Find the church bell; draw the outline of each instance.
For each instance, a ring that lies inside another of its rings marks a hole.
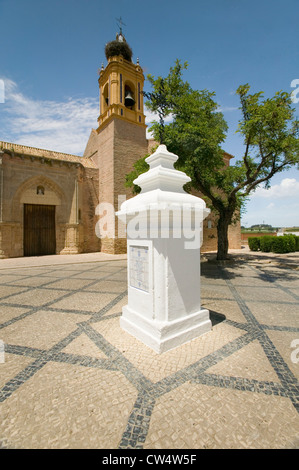
[[[125,95],[125,106],[128,107],[132,107],[134,105],[135,101],[130,91],[127,91]]]

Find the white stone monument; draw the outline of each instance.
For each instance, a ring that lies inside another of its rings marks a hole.
[[[200,248],[202,241],[202,221],[210,213],[203,200],[184,191],[183,185],[191,180],[185,173],[175,170],[173,166],[178,157],[168,151],[165,145],[160,145],[154,154],[145,159],[150,166],[149,171],[139,176],[134,183],[142,188],[141,193],[123,203],[117,216],[127,224],[128,288],[128,304],[123,308],[120,323],[121,327],[158,353],[174,348],[207,332],[212,328],[208,310],[201,308],[200,289]]]

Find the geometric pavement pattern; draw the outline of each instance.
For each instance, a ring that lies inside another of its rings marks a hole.
[[[291,342],[299,337],[299,280],[298,271],[285,266],[254,262],[227,264],[203,262],[201,268],[201,285],[202,307],[209,309],[213,326],[212,331],[160,356],[119,328],[119,322],[122,306],[127,303],[126,260],[0,269],[0,338],[5,344],[5,361],[0,364],[0,448],[17,448],[195,449],[206,448],[298,448],[299,422],[298,363],[291,360]]]

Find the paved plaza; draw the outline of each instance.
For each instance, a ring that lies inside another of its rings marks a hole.
[[[210,310],[213,327],[211,331],[196,339],[175,349],[159,355],[119,328],[121,309],[127,302],[126,257],[96,254],[0,260],[0,340],[6,345],[0,366],[0,447],[10,449],[220,449],[299,448],[299,279],[299,253],[286,255],[256,254],[243,251],[231,253],[232,259],[226,262],[216,262],[214,253],[204,255],[202,262],[202,306]]]

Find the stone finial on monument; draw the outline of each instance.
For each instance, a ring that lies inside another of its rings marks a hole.
[[[184,191],[183,186],[191,180],[186,174],[173,168],[178,157],[168,151],[165,145],[160,145],[154,153],[145,160],[150,166],[149,171],[139,176],[133,183],[141,187],[141,193],[123,203],[117,215],[127,226],[128,284],[128,303],[123,309],[120,321],[121,327],[157,352],[161,353],[187,342],[211,330],[211,323],[208,310],[201,308],[200,289],[200,248],[202,241],[202,221],[210,213],[203,200]]]

